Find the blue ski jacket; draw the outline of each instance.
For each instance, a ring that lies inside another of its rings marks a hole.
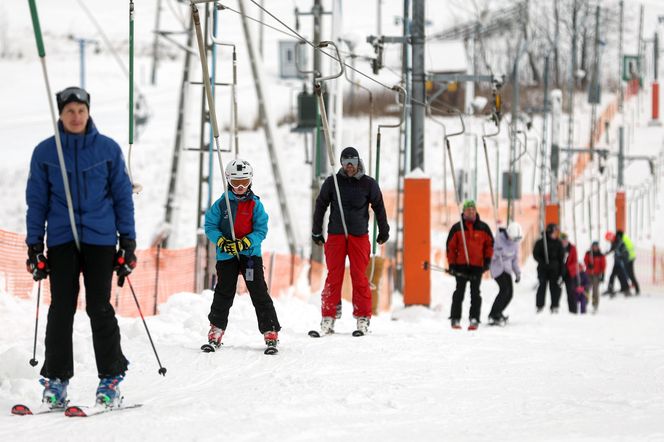
[[[72,199],[75,222],[80,242],[87,244],[108,246],[115,245],[119,236],[135,239],[134,209],[131,185],[120,146],[110,138],[99,133],[90,118],[85,134],[66,134],[62,122],[58,122],[64,158]],[[47,245],[51,247],[74,241],[68,210],[63,180],[56,148],[55,137],[51,136],[37,145],[33,152],[26,191],[27,213],[26,217],[27,229],[27,245],[42,243],[46,234]]]
[[[234,195],[232,191],[228,191],[234,227],[235,237],[239,239],[246,236],[251,243],[251,247],[239,253],[248,256],[262,256],[261,243],[266,237],[268,229],[268,216],[259,197],[251,192],[246,199],[240,200]],[[209,240],[216,245],[219,238],[223,236],[228,239],[232,239],[224,193],[205,213],[205,233]],[[221,261],[235,259],[233,255],[223,252],[217,246],[216,251],[216,260]]]

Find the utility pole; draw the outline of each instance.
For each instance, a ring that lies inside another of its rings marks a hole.
[[[597,105],[601,103],[599,72],[600,56],[600,36],[599,32],[600,26],[600,7],[597,5],[595,16],[595,29],[594,52],[595,57],[588,99],[589,103],[591,103],[590,139],[589,146],[591,150],[591,161],[593,158],[593,154],[592,150],[595,145],[595,138],[597,129],[596,125]]]
[[[413,70],[411,82],[412,84],[411,149],[411,154],[410,171],[417,168],[424,169],[424,130],[425,108],[424,104],[426,100],[425,81],[424,51],[425,35],[425,0],[413,0],[413,24],[411,37],[412,51],[412,64]]]
[[[624,97],[624,93],[622,84],[623,70],[623,33],[624,11],[624,1],[620,0],[619,5],[619,40],[618,44],[619,72],[618,80],[619,90],[618,99],[619,107],[618,105],[619,112],[623,112]],[[621,125],[622,127],[622,120]]]
[[[575,79],[577,67],[577,36],[578,0],[574,0],[572,12],[572,48],[571,50],[572,60],[568,82],[568,148],[574,145],[573,139],[574,131],[574,100],[576,83]],[[572,154],[568,152],[566,159],[566,171],[569,176],[571,171]]]
[[[159,45],[158,43],[159,35],[158,31],[160,30],[160,22],[161,4],[161,0],[157,0],[157,6],[155,16],[155,23],[153,41],[153,49],[152,47],[153,55],[151,73],[151,84],[154,85],[156,84],[156,75],[158,64],[158,49]]]

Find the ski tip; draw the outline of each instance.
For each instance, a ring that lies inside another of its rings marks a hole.
[[[87,415],[83,409],[81,407],[77,406],[71,406],[66,408],[64,414],[68,417],[86,417]]]
[[[29,407],[26,406],[21,404],[17,404],[12,407],[11,412],[12,415],[24,416],[25,415],[31,415],[33,414]]]
[[[210,344],[205,344],[201,346],[201,350],[205,353],[209,353],[217,351],[216,350],[216,348]]]
[[[356,330],[352,332],[352,336],[356,337],[360,337],[365,335],[365,333],[360,330]]]
[[[307,335],[313,338],[320,338],[321,336],[319,332],[315,330],[310,330]]]
[[[274,355],[278,353],[278,349],[275,347],[269,347],[264,350],[264,354],[267,355]]]

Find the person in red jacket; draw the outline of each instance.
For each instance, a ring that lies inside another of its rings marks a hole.
[[[588,275],[590,276],[592,287],[592,299],[593,313],[597,312],[599,300],[599,289],[600,283],[604,281],[604,276],[606,268],[606,259],[600,249],[598,241],[594,241],[591,246],[591,249],[587,251],[584,257],[584,262],[586,266]]]
[[[494,240],[489,226],[480,220],[476,210],[476,206],[473,200],[464,201],[462,217],[463,227],[460,221],[453,225],[448,235],[446,246],[447,250],[447,257],[450,273],[456,277],[456,289],[454,293],[450,317],[452,328],[459,329],[462,310],[462,305],[465,293],[466,284],[470,282],[471,297],[469,330],[474,330],[478,327],[481,309],[480,285],[482,273],[490,268],[491,259],[493,255],[493,248]]]
[[[570,242],[567,233],[561,233],[560,237],[565,253],[565,265],[563,269],[563,277],[566,288],[569,312],[575,314],[577,313],[576,290],[579,284],[578,271],[578,256],[576,247]]]

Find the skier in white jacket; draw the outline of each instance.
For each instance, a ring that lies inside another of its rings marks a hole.
[[[514,275],[516,284],[520,281],[521,271],[519,265],[519,247],[518,243],[522,237],[522,230],[520,225],[515,222],[511,222],[507,228],[499,228],[495,237],[494,252],[491,262],[490,269],[491,276],[495,279],[499,287],[499,292],[494,302],[489,315],[489,325],[497,325],[504,326],[507,321],[507,317],[502,314],[504,310],[512,299],[513,291],[512,275]]]

